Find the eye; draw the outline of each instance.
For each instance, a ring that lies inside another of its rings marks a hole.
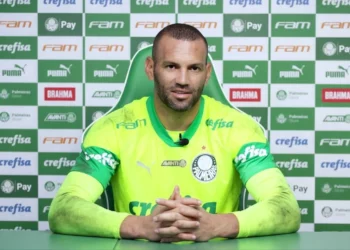
[[[201,69],[197,66],[192,66],[190,69],[194,71],[198,71]]]
[[[171,69],[175,69],[175,65],[167,65],[166,68]]]

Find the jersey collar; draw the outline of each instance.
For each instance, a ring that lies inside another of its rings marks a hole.
[[[147,99],[146,105],[150,120],[153,127],[158,136],[169,146],[174,147],[181,147],[181,145],[176,144],[169,135],[162,123],[160,121],[156,112],[154,105],[154,98],[155,97],[151,96]],[[199,126],[203,116],[205,99],[201,96],[199,109],[197,114],[191,124],[181,137],[189,139],[191,139],[197,130]]]

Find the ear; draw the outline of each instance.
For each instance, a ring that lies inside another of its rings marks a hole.
[[[207,84],[211,75],[212,67],[211,63],[207,63],[206,68],[206,75],[205,86]]]
[[[145,71],[147,76],[149,80],[153,81],[154,79],[154,62],[151,56],[150,56],[146,58],[145,65]]]

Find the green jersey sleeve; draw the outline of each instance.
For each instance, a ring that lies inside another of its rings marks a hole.
[[[244,185],[245,185],[251,177],[263,170],[276,167],[273,157],[270,152],[270,147],[263,130],[255,121],[250,118],[246,118],[240,129],[237,129],[238,133],[234,135],[235,140],[238,146],[236,151],[236,155],[234,158],[234,164],[237,170]]]
[[[106,115],[92,125],[84,134],[82,144],[81,146],[82,150],[76,161],[76,164],[71,171],[79,171],[94,177],[99,182],[100,182],[104,189],[106,188],[111,178],[114,174],[120,162],[118,155],[119,148],[118,143],[118,138],[112,121]]]

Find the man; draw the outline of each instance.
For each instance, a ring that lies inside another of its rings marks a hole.
[[[49,214],[50,229],[56,233],[146,240],[164,242],[191,241],[206,241],[216,238],[235,238],[288,233],[298,231],[300,224],[299,207],[283,175],[276,166],[270,153],[268,143],[260,126],[249,116],[202,94],[203,89],[211,74],[211,66],[207,61],[208,45],[206,40],[198,30],[191,26],[183,24],[174,24],[166,27],[155,37],[152,57],[146,58],[145,69],[149,79],[154,81],[154,95],[136,100],[120,109],[112,112],[96,121],[84,134],[81,153],[76,164],[66,178],[52,203]],[[116,211],[109,211],[94,203],[110,182],[112,186]],[[242,183],[258,203],[242,211],[237,211]]]

